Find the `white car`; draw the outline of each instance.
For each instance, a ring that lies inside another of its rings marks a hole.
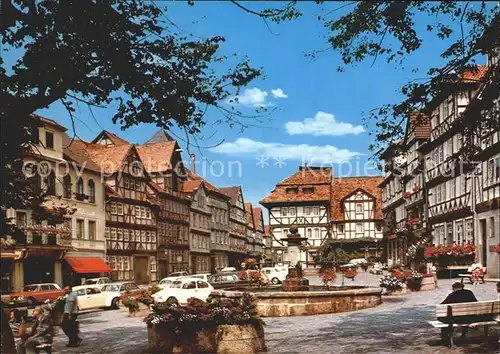
[[[211,275],[212,274],[205,273],[207,274],[198,274],[190,275],[182,277],[180,278],[195,278],[204,280],[204,281],[208,282],[208,280]]]
[[[236,268],[234,267],[226,267],[220,270],[222,271],[219,272],[237,272]]]
[[[84,284],[82,285],[98,285],[98,286],[101,290],[106,284],[111,283],[111,280],[107,277],[100,277],[98,278],[94,278],[86,279]]]
[[[277,284],[282,283],[286,278],[288,274],[288,269],[284,270],[285,269],[281,269],[269,267],[263,267],[261,271],[270,279],[271,283],[276,285]]]
[[[349,262],[350,264],[359,265],[364,264],[369,262],[366,259],[362,258],[358,259],[353,259]]]
[[[162,289],[161,291],[157,292],[152,295],[155,303],[159,303],[166,302],[172,304],[187,304],[189,298],[195,298],[206,301],[210,294],[214,289],[212,285],[205,281],[197,278],[181,278],[173,281],[170,287]]]
[[[91,309],[96,308],[114,308],[118,307],[118,301],[114,299],[117,297],[108,292],[101,291],[102,286],[94,285],[84,285],[73,287],[73,291],[77,296],[77,302],[79,311]]]
[[[105,285],[102,289],[102,294],[104,292],[110,307],[114,309],[118,309],[119,307],[120,296],[126,291],[133,293],[139,291],[140,289],[135,283],[131,282],[117,282],[111,283]]]

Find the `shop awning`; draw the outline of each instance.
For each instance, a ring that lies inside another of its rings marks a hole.
[[[77,273],[102,273],[111,272],[112,270],[101,258],[93,257],[64,257],[67,262],[73,269]]]

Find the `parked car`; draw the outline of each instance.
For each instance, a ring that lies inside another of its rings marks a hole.
[[[163,289],[168,287],[172,284],[174,280],[169,278],[165,278],[161,280],[160,281],[158,284],[159,287]]]
[[[77,296],[78,302],[78,310],[84,310],[96,308],[117,308],[118,303],[116,303],[116,293],[109,291],[101,291],[101,287],[97,285],[84,285],[73,287],[73,292],[75,292]]]
[[[208,280],[211,275],[212,274],[205,273],[207,274],[198,274],[190,275],[182,277],[180,278],[195,278],[204,280],[204,281],[208,282]]]
[[[25,285],[21,291],[12,293],[9,295],[11,300],[9,304],[11,306],[17,306],[26,305],[29,307],[33,307],[39,303],[43,303],[47,300],[56,301],[59,297],[64,295],[64,290],[60,288],[59,284],[51,283],[43,283],[41,284],[35,284]]]
[[[249,281],[245,280],[241,280],[236,273],[219,273],[214,275],[210,276],[208,282],[216,289],[232,289],[234,290],[239,289],[243,289],[249,285]]]
[[[353,259],[348,263],[353,264],[359,266],[359,265],[364,264],[369,262],[366,259],[362,258],[359,259]]]
[[[100,277],[98,278],[94,278],[86,279],[84,283],[84,285],[98,285],[98,286],[101,290],[106,284],[111,283],[111,280],[107,277]]]
[[[220,272],[235,272],[238,270],[234,267],[224,267],[226,268],[222,268]]]
[[[106,294],[111,300],[110,308],[118,309],[119,305],[119,299],[122,294],[126,291],[133,293],[141,290],[135,283],[131,282],[116,282],[107,284],[102,288],[102,292],[106,293]]]
[[[271,267],[264,267],[260,270],[268,277],[272,284],[279,284],[286,280],[288,273],[288,268],[287,270],[279,269]]]
[[[158,303],[166,302],[172,304],[182,305],[187,304],[189,298],[195,298],[206,301],[214,287],[207,282],[197,278],[182,278],[172,282],[171,286],[153,294],[152,296],[155,302]]]

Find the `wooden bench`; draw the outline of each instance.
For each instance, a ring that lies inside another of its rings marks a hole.
[[[472,284],[473,284],[472,278],[472,274],[470,273],[463,273],[457,275],[461,278],[461,282],[463,285],[464,279],[468,278],[471,285]],[[483,268],[483,274],[480,276],[478,276],[479,280],[480,278],[483,284],[485,283],[484,276],[486,275],[487,269],[485,268]]]
[[[436,314],[437,320],[427,322],[434,327],[441,329],[441,338],[444,343],[448,344],[449,348],[453,346],[453,332],[454,328],[463,327],[473,327],[484,326],[484,333],[487,338],[489,326],[500,324],[497,317],[500,313],[500,301],[483,301],[477,302],[436,305]]]

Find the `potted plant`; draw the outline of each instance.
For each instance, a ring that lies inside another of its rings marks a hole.
[[[129,313],[129,316],[134,316],[137,311],[138,313],[139,309],[139,304],[135,297],[133,296],[127,291],[120,297],[122,302],[123,306],[127,308]]]
[[[418,291],[421,289],[423,277],[419,272],[413,271],[412,271],[406,279],[407,288],[413,291]]]
[[[395,295],[396,295],[403,290],[404,284],[400,279],[391,275],[386,275],[379,279],[380,287],[387,289],[388,294]]]
[[[322,280],[324,285],[325,285],[326,289],[329,289],[329,284],[335,281],[336,277],[336,272],[334,268],[332,267],[326,267],[320,271],[319,276]]]

